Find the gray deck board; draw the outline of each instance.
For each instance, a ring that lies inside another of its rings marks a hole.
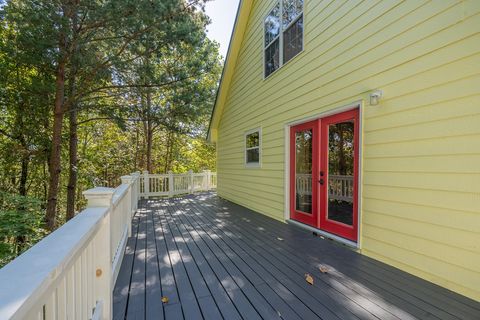
[[[244,315],[250,319],[258,318],[259,314],[262,318],[275,319],[280,319],[277,313],[263,297],[254,288],[253,283],[260,284],[264,281],[259,277],[242,261],[231,251],[223,246],[222,245],[222,241],[216,241],[207,233],[203,233],[203,237],[205,242],[215,256],[220,262],[230,275],[242,292],[249,301],[248,303],[252,305],[256,311],[250,310],[251,313]],[[242,297],[237,303],[245,303],[245,301]],[[238,308],[245,309],[241,304]],[[182,208],[177,208],[177,211],[182,210]]]
[[[214,229],[228,237],[228,234],[239,234],[243,236],[237,240],[237,237],[231,238],[239,244],[238,248],[247,248],[252,257],[262,262],[277,280],[287,283],[294,291],[301,300],[308,303],[316,314],[323,319],[327,318],[354,319],[358,318],[365,319],[372,319],[372,314],[356,304],[347,304],[345,308],[334,300],[345,300],[346,297],[340,296],[336,291],[324,286],[319,286],[317,280],[312,287],[304,281],[304,275],[300,274],[297,270],[307,270],[303,267],[298,265],[294,266],[285,264],[285,257],[281,255],[277,256],[273,255],[269,252],[270,248],[270,244],[256,238],[254,234],[247,234],[244,228],[238,228],[233,225],[221,229],[216,227],[213,221],[207,221],[205,226]],[[203,219],[208,220],[207,215],[202,215]],[[387,315],[384,315],[383,319],[388,319]],[[233,231],[229,233],[225,233],[226,230]],[[352,309],[351,313],[345,309]],[[242,240],[249,239],[249,241]]]
[[[159,267],[158,263],[155,236],[153,212],[147,213],[146,230],[146,238],[147,242],[146,247],[145,296],[145,311],[146,319],[153,319],[151,318],[162,320],[164,319],[163,304],[157,302],[161,301],[162,295],[160,280]]]
[[[375,283],[387,288],[390,291],[405,299],[407,303],[414,307],[418,305],[424,309],[417,316],[421,318],[430,317],[432,311],[439,319],[448,319],[452,318],[452,314],[443,310],[443,305],[438,305],[434,298],[436,292],[426,292],[428,298],[423,295],[419,295],[416,290],[409,291],[410,283],[406,282],[400,285],[397,277],[392,278],[391,274],[385,272],[381,275],[377,274],[373,277],[369,271],[373,271],[373,274],[383,271],[377,268],[379,264],[384,265],[376,261],[358,255],[348,251],[339,251],[334,245],[330,250],[317,255],[325,261],[330,261],[332,257],[343,259],[346,262],[341,265],[346,267],[354,256],[354,266],[359,262],[365,266],[366,273],[362,275],[367,279],[369,279]],[[254,224],[255,228],[262,228],[262,233],[256,233],[259,237],[266,233],[270,233],[272,229],[278,235],[279,229],[273,229],[268,225],[264,225],[265,221],[259,221],[256,216],[249,216],[247,219],[250,226]],[[305,254],[307,257],[312,258],[312,253],[305,251],[305,247],[296,246],[289,251],[287,256],[297,257],[299,261],[303,260],[308,261],[303,255],[298,255],[301,253]],[[450,309],[455,310],[456,316],[463,312],[463,306],[459,306],[458,309]],[[246,221],[244,216],[242,219],[233,220],[237,222],[240,226]],[[278,246],[289,246],[288,241],[274,246],[278,251]],[[357,273],[359,269],[348,269],[349,275]],[[248,227],[243,229],[249,231],[252,227]],[[308,246],[309,252],[312,248]],[[373,261],[373,264],[367,263]],[[272,238],[276,235],[273,233]],[[401,318],[405,318],[404,314]],[[319,273],[317,269],[315,272]],[[427,302],[423,301],[427,299]]]
[[[115,288],[113,294],[113,307],[116,312],[112,320],[118,320],[123,319],[126,312],[127,307],[130,288],[132,270],[133,266],[135,249],[137,239],[138,225],[138,216],[134,216],[132,223],[132,237],[129,238],[127,242],[124,256],[117,280]]]
[[[135,258],[133,265],[130,288],[126,317],[126,319],[130,320],[145,319],[145,273],[146,239],[146,213],[139,213],[138,225],[137,242],[134,256]]]
[[[113,294],[115,319],[345,319],[480,319],[480,303],[467,298],[372,259],[292,225],[282,223],[220,198],[212,192],[178,198],[141,201],[140,208],[133,220],[132,237],[128,239],[125,254]],[[307,284],[304,279],[305,272],[314,276],[314,285]],[[324,274],[317,268],[325,264],[330,270]],[[168,297],[168,304],[161,301],[163,296]]]
[[[339,259],[344,262],[338,266],[345,269],[345,272],[350,276],[360,274],[361,279],[366,279],[377,288],[381,288],[384,295],[390,292],[401,298],[404,302],[403,307],[415,308],[420,307],[420,312],[415,315],[420,318],[429,318],[433,314],[436,318],[445,319],[458,318],[476,318],[478,315],[478,311],[470,310],[461,304],[457,304],[454,308],[445,306],[445,301],[438,301],[435,297],[443,297],[452,304],[455,304],[455,300],[447,297],[452,294],[446,290],[437,290],[441,287],[434,286],[435,290],[426,290],[424,285],[426,281],[418,281],[419,279],[374,260],[354,253],[350,251],[340,251],[334,246],[324,248],[319,253],[318,247],[306,246],[301,247],[299,246],[292,247],[288,241],[274,246],[289,246],[290,248],[288,255],[304,261],[317,260],[321,256],[323,261],[334,263]],[[257,233],[260,237],[265,233],[269,234],[273,230],[278,234],[278,230],[270,228],[267,221],[257,218],[255,213],[247,218],[256,225],[254,226],[263,228],[263,233]],[[411,280],[406,280],[397,276],[400,275],[407,275]],[[246,219],[240,219],[236,221],[241,225]],[[305,249],[317,251],[312,257],[312,252],[308,252]],[[301,252],[311,259],[305,259]],[[418,292],[421,287],[423,292]],[[241,206],[239,210],[245,210]],[[276,235],[272,233],[272,238]],[[246,228],[247,231],[252,228]],[[235,212],[234,208],[231,212]]]
[[[290,257],[295,257],[295,253],[288,252],[284,250],[279,250],[280,255],[272,255],[269,251],[273,247],[284,243],[278,241],[276,236],[274,246],[270,243],[272,237],[263,238],[256,233],[249,232],[249,226],[241,227],[242,223],[240,221],[238,225],[233,225],[237,233],[245,234],[244,238],[255,242],[258,246],[255,250],[269,261],[274,261],[277,267],[284,265],[282,269],[286,274],[295,275],[295,270],[306,270],[320,280],[320,282],[316,281],[312,289],[317,297],[322,301],[329,302],[333,310],[337,309],[341,306],[332,301],[328,295],[332,295],[338,301],[345,300],[347,297],[356,303],[347,305],[357,316],[367,319],[372,318],[372,314],[377,317],[383,319],[399,318],[408,320],[409,314],[403,313],[398,317],[393,316],[393,314],[389,314],[390,306],[386,306],[382,309],[369,300],[350,289],[340,282],[329,277],[327,282],[325,275],[321,274],[317,268],[311,270],[308,265],[303,263],[304,257],[300,256],[293,259]],[[289,277],[294,281],[299,281],[304,287],[308,285],[301,279],[301,275],[297,274],[296,277]],[[351,318],[351,315],[343,313],[338,315],[344,319]],[[317,286],[323,290],[327,290],[328,294],[320,291],[316,290]],[[365,309],[359,309],[357,305],[361,304]],[[330,282],[334,282],[332,287],[328,288]],[[242,247],[249,246],[249,243],[244,243]],[[264,250],[257,251],[259,246]],[[345,294],[344,298],[339,293]]]

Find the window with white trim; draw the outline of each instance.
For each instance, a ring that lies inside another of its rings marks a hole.
[[[303,50],[303,6],[304,0],[282,0],[276,3],[265,19],[264,24],[264,74],[265,78],[275,71]]]
[[[250,131],[245,134],[245,162],[246,166],[260,166],[261,148],[261,129],[256,129],[251,131]]]

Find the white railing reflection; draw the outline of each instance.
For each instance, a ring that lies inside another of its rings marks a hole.
[[[328,193],[329,199],[340,200],[342,201],[353,202],[354,188],[354,181],[353,176],[347,175],[330,175],[328,178]],[[296,174],[296,193],[301,196],[308,195],[312,194],[312,174]]]

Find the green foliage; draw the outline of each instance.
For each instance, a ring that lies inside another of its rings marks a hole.
[[[77,125],[78,162],[72,167],[79,177],[74,189],[76,194],[75,209],[80,212],[85,204],[81,191],[98,185],[118,186],[120,176],[149,168],[153,173],[194,171],[215,170],[215,148],[207,143],[204,139],[221,71],[221,63],[217,44],[207,39],[205,29],[209,20],[202,10],[205,0],[108,0],[104,1],[0,0],[0,191],[0,265],[22,252],[45,235],[42,222],[52,172],[61,174],[56,212],[57,225],[64,223],[67,204],[67,186],[69,179],[69,145],[71,120]],[[52,139],[54,118],[53,108],[58,89],[56,85],[56,72],[60,61],[65,61],[65,71],[61,139]],[[58,150],[52,142],[60,140],[61,164],[53,167],[49,161],[51,150]],[[68,118],[74,109],[77,121]]]
[[[37,242],[46,235],[46,231],[43,227],[43,211],[41,208],[41,202],[37,199],[15,195],[3,192],[0,193],[0,267],[4,265]]]

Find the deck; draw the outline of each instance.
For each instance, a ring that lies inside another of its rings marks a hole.
[[[143,200],[133,223],[133,236],[128,239],[125,255],[114,291],[113,319],[352,319],[480,319],[480,303],[476,302],[372,259],[292,225],[282,223],[217,197],[213,192],[161,200]],[[310,274],[314,281],[312,286],[305,281],[305,274]],[[320,265],[328,268],[326,273],[319,271]],[[167,303],[162,302],[162,297],[169,298]]]

